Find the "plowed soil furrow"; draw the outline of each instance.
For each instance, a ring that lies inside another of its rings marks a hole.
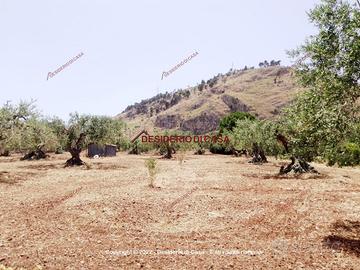
[[[90,166],[86,168],[63,168],[67,155],[58,155],[44,161],[22,162],[13,157],[0,159],[0,176],[6,180],[0,182],[0,264],[17,268],[33,269],[37,264],[44,269],[277,269],[359,269],[359,247],[360,198],[359,191],[360,168],[329,168],[322,164],[314,164],[321,176],[305,175],[301,176],[275,177],[283,161],[272,160],[264,166],[249,164],[245,158],[212,155],[194,156],[188,153],[182,166],[176,159],[165,160],[158,157],[158,172],[155,182],[156,188],[149,188],[148,173],[143,163],[148,156],[139,156],[120,154],[116,157],[94,160],[84,159]],[[230,255],[230,250],[238,253]]]

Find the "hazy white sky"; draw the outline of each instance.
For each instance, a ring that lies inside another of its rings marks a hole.
[[[1,35],[0,50],[0,102],[36,99],[38,108],[46,115],[56,115],[66,119],[71,112],[107,115],[115,115],[123,110],[126,106],[152,96],[158,93],[194,85],[203,79],[207,80],[214,75],[227,72],[231,67],[257,66],[260,61],[278,59],[287,65],[291,63],[286,54],[286,50],[294,48],[303,43],[304,39],[315,31],[305,13],[320,1],[310,0],[253,0],[249,1],[235,0],[181,0],[176,1],[154,0],[149,1],[81,0],[41,0],[0,0],[0,31]],[[161,81],[162,72],[170,69],[195,51],[200,54]],[[81,52],[85,54],[52,78],[46,80],[48,72],[54,71]]]

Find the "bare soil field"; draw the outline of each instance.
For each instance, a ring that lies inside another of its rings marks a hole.
[[[116,158],[84,159],[89,165],[75,168],[64,168],[64,164],[69,155],[53,155],[45,161],[19,161],[19,156],[0,158],[0,264],[9,267],[31,269],[146,269],[353,269],[360,269],[360,168],[331,168],[321,164],[313,164],[320,174],[307,174],[300,176],[277,177],[276,175],[284,161],[272,159],[266,165],[247,164],[248,159],[207,154],[202,156],[187,154],[183,165],[177,159],[167,160],[156,157],[159,169],[153,189],[148,186],[148,173],[144,163],[147,155],[137,156],[120,153]]]

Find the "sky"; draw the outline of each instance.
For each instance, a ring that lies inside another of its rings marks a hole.
[[[313,8],[319,1],[311,0],[253,0],[249,1],[235,0],[150,0],[117,1],[113,0],[31,0],[0,0],[0,104],[10,101],[15,104],[21,100],[36,100],[36,104],[41,113],[50,116],[58,116],[66,120],[71,112],[90,114],[114,116],[124,110],[127,106],[153,96],[158,93],[193,86],[220,73],[225,73],[231,68],[242,68],[246,66],[257,66],[260,61],[281,60],[283,65],[290,65],[292,61],[285,52],[301,45],[308,36],[317,32],[309,21],[306,12]],[[199,54],[162,80],[162,73],[169,70],[195,52]],[[81,53],[83,55],[47,81],[48,73],[56,70]]]

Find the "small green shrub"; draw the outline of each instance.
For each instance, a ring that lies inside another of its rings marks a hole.
[[[153,149],[154,148],[152,144],[139,142],[139,140],[136,140],[131,146],[130,151],[127,153],[131,154],[135,154],[138,155],[142,153],[146,153]]]
[[[330,159],[329,160],[329,165],[332,165],[336,163],[340,166],[355,166],[360,164],[360,144],[349,142],[345,142],[347,143],[342,144],[336,154]]]
[[[148,170],[150,183],[149,184],[150,187],[153,188],[155,187],[154,184],[156,176],[158,170],[157,169],[157,163],[155,159],[153,158],[148,158],[145,162],[145,166],[146,166]]]

